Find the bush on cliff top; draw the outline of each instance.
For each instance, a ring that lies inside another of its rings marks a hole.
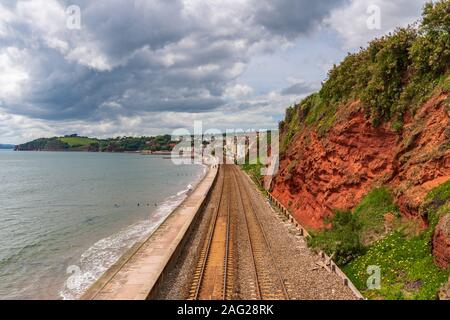
[[[286,119],[280,123],[280,129],[284,137],[281,147],[282,151],[286,149],[295,132],[305,125],[315,125],[320,135],[325,133],[334,122],[336,110],[347,102],[354,100],[359,100],[363,103],[367,116],[371,118],[374,125],[379,125],[382,121],[393,120],[393,129],[401,129],[404,114],[409,111],[414,112],[418,105],[424,101],[449,71],[450,61],[450,0],[441,0],[434,3],[429,3],[424,6],[422,22],[418,28],[412,27],[397,29],[394,33],[372,41],[366,49],[361,49],[358,53],[349,54],[339,65],[335,65],[329,72],[328,79],[324,82],[320,91],[306,98],[298,104],[286,110]]]

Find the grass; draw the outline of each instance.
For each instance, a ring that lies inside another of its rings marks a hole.
[[[435,205],[441,203],[448,201],[449,198],[450,200],[450,180],[447,180],[446,182],[438,186],[430,191],[427,195],[425,199],[425,205],[435,203]]]
[[[368,248],[365,254],[348,263],[343,270],[367,298],[374,299],[418,299],[423,300],[436,299],[437,291],[450,275],[450,269],[444,270],[437,267],[433,261],[431,246],[433,231],[440,217],[444,214],[450,214],[450,180],[430,191],[427,195],[421,209],[422,213],[428,217],[429,227],[418,235],[409,235],[408,228],[404,225],[399,227],[394,231]],[[375,265],[381,267],[381,288],[377,290],[368,290],[366,283],[368,276],[366,270],[369,265]],[[384,196],[372,196],[362,201],[376,203],[375,199],[383,200]]]
[[[97,140],[89,138],[83,137],[62,137],[60,138],[59,138],[62,142],[67,143],[71,148],[73,147],[77,147],[89,145],[92,143],[98,142]]]
[[[381,187],[373,190],[366,195],[359,204],[355,207],[354,212],[359,222],[362,226],[362,242],[367,245],[378,239],[380,237],[385,233],[385,215],[389,213],[395,217],[399,217],[399,211],[393,202],[393,197],[385,187]]]
[[[319,136],[323,136],[333,125],[336,119],[337,106],[329,103],[328,104],[321,99],[319,95],[315,95],[311,103],[310,111],[306,117],[305,122],[308,126],[316,126],[317,131]]]
[[[397,230],[392,233],[369,248],[365,254],[357,258],[344,267],[343,270],[362,293],[369,299],[387,299],[391,300],[406,299],[436,299],[436,294],[441,285],[446,281],[450,273],[449,270],[443,270],[439,268],[434,264],[430,246],[430,239],[424,234],[410,238],[401,230]],[[366,270],[370,265],[375,265],[381,267],[381,285],[380,289],[368,290],[366,283],[368,276]]]
[[[311,238],[308,239],[308,245],[316,249],[320,249],[324,251],[329,255],[334,255],[334,261],[339,265],[344,265],[358,256],[364,253],[365,249],[362,243],[360,234],[362,226],[358,221],[355,215],[348,211],[336,211],[331,221],[332,225],[332,229],[327,229],[321,232],[310,232]]]
[[[399,212],[388,189],[384,187],[374,189],[365,196],[352,212],[348,211],[336,211],[331,221],[332,228],[311,234],[310,245],[314,248],[323,250],[329,254],[335,253],[335,261],[363,294],[370,299],[416,299],[423,300],[436,299],[438,290],[450,275],[450,267],[446,270],[441,269],[434,264],[431,245],[434,230],[441,216],[445,214],[450,214],[450,179],[428,193],[421,208],[421,213],[429,222],[428,228],[417,234],[415,229],[410,227],[413,222],[406,222],[399,218]],[[369,266],[378,266],[381,270],[381,288],[368,290],[366,282],[370,275],[367,272]],[[392,229],[388,230],[385,225],[385,216],[388,212],[393,215]]]
[[[263,187],[263,176],[261,175],[261,171],[264,167],[264,165],[258,160],[256,164],[243,164],[241,167],[244,171],[248,173],[250,177],[254,180],[256,184],[261,191],[265,191]]]

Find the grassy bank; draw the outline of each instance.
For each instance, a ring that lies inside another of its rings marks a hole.
[[[370,192],[353,211],[343,212],[336,212],[332,221],[330,221],[331,228],[320,232],[313,233],[309,244],[314,248],[323,250],[329,254],[335,254],[335,260],[360,291],[369,299],[435,299],[438,290],[450,275],[450,268],[446,270],[440,269],[434,264],[431,245],[434,228],[443,214],[450,214],[450,180],[431,191],[427,196],[421,209],[421,213],[428,219],[428,227],[424,230],[419,230],[416,224],[401,218],[389,192],[386,188],[379,188]],[[381,288],[368,290],[366,282],[369,276],[366,269],[370,266],[378,266],[381,270]]]
[[[260,163],[256,164],[247,164],[241,165],[241,168],[257,183],[258,187],[262,186],[263,182],[263,177],[261,174],[261,170],[264,166]]]

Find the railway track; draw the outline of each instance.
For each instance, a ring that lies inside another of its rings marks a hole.
[[[232,240],[233,232],[231,206],[230,189],[228,168],[221,165],[219,177],[219,197],[211,219],[210,227],[208,231],[204,245],[200,253],[191,288],[189,294],[189,299],[196,300],[221,300],[232,299],[233,289],[233,277],[234,273],[233,256],[234,244]]]
[[[254,205],[248,191],[244,186],[244,182],[240,173],[236,172],[237,167],[232,167],[234,182],[238,191],[238,199],[243,212],[244,212],[247,235],[250,245],[250,254],[252,257],[254,280],[254,288],[256,300],[289,300],[289,295],[284,280],[273,256],[271,248],[267,238],[262,224],[259,218]]]
[[[250,246],[249,252],[244,252],[251,256],[251,279],[250,283],[253,293],[252,298],[261,300],[290,299],[283,279],[274,259],[271,248],[256,210],[257,210],[248,191],[245,186],[241,173],[237,172],[238,167],[230,165],[223,165],[220,169],[217,186],[219,195],[215,200],[217,204],[212,214],[211,221],[203,246],[200,252],[189,295],[189,299],[196,300],[210,299],[219,300],[235,299],[235,282],[236,262],[234,257],[236,228],[235,223],[237,215],[243,215],[245,223],[244,229]]]

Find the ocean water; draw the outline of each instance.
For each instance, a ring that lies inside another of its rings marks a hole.
[[[0,299],[75,299],[129,248],[138,241],[149,235],[162,220],[185,198],[188,185],[195,185],[205,173],[205,167],[198,165],[174,165],[171,161],[160,156],[144,156],[136,154],[32,152],[0,151]]]

